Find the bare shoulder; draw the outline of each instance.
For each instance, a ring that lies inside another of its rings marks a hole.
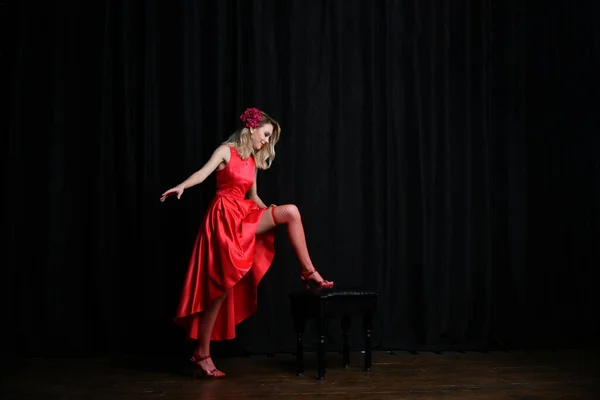
[[[231,154],[230,146],[226,144],[222,144],[218,147],[217,147],[214,153],[215,154],[223,158],[221,159],[228,162],[230,160]]]
[[[213,154],[213,157],[217,158],[219,162],[217,169],[220,170],[224,168],[229,162],[231,158],[231,150],[229,145],[225,144],[221,144],[220,146],[216,148]]]

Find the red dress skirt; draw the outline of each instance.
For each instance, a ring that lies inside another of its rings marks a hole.
[[[176,323],[185,328],[189,339],[197,339],[199,330],[199,314],[208,306],[211,301],[225,293],[228,293],[219,311],[211,336],[211,340],[226,340],[235,338],[235,325],[252,315],[257,309],[257,286],[271,265],[275,254],[274,247],[274,230],[256,236],[256,232],[262,213],[268,208],[259,208],[254,201],[245,199],[246,192],[252,187],[255,177],[255,164],[252,156],[243,161],[235,148],[230,145],[231,159],[225,168],[216,172],[217,192],[209,206],[198,233],[189,263],[175,319]]]

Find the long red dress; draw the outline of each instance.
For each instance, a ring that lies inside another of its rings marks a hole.
[[[273,230],[256,236],[256,231],[263,212],[268,208],[259,208],[254,201],[245,199],[245,195],[254,183],[255,175],[255,163],[252,156],[242,160],[235,147],[230,146],[231,158],[225,169],[216,171],[216,181],[217,191],[209,206],[198,233],[189,263],[175,319],[176,323],[184,327],[189,339],[198,339],[198,329],[199,313],[205,309],[212,300],[228,292],[218,314],[211,336],[211,340],[226,340],[235,338],[235,325],[252,315],[257,309],[257,286],[269,268],[275,255]]]

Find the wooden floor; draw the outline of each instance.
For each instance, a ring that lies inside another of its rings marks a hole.
[[[310,353],[305,355],[306,368],[304,377],[295,376],[295,360],[289,353],[270,357],[229,358],[214,360],[229,375],[224,379],[212,381],[191,379],[191,369],[180,360],[166,359],[144,359],[129,357],[110,357],[94,359],[27,359],[3,374],[0,398],[8,400],[51,399],[109,399],[113,400],[146,399],[245,399],[249,398],[288,399],[508,399],[516,400],[551,399],[600,399],[600,365],[597,351],[563,350],[559,351],[524,351],[477,353],[422,353],[414,354],[400,351],[394,354],[374,351],[372,372],[362,371],[362,356],[360,352],[352,353],[350,369],[343,369],[341,354],[327,353],[327,376],[323,382],[316,379],[316,356]]]

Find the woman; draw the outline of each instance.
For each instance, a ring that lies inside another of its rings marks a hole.
[[[309,279],[319,287],[333,288],[333,283],[323,279],[315,269],[308,254],[301,217],[296,206],[287,205],[267,207],[257,194],[256,178],[258,169],[268,170],[275,157],[275,145],[279,139],[281,130],[278,122],[257,108],[249,108],[240,117],[243,124],[227,141],[216,149],[206,164],[182,183],[164,192],[161,201],[172,195],[180,199],[185,189],[201,183],[216,169],[217,192],[209,206],[196,239],[185,280],[175,321],[185,328],[189,338],[198,340],[198,345],[191,358],[191,362],[207,377],[218,378],[226,375],[215,367],[209,354],[210,340],[226,340],[235,338],[235,325],[252,315],[256,310],[258,284],[270,266],[274,257],[274,226],[285,224],[292,246],[301,265],[301,278],[307,287]]]

